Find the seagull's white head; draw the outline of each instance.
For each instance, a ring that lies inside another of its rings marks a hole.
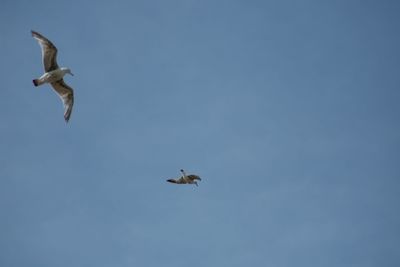
[[[70,69],[68,68],[61,68],[61,69],[66,75],[68,73],[69,74],[73,76],[74,76]]]

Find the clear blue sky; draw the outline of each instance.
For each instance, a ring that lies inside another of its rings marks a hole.
[[[0,266],[9,267],[133,267],[230,266],[273,267],[400,266],[400,126],[399,122],[400,108],[400,5],[398,1],[237,1],[201,0],[148,1],[31,1],[5,0],[0,5],[0,78]],[[75,75],[66,77],[66,81],[75,91],[75,104],[69,125],[64,122],[62,103],[48,85],[34,88],[31,80],[43,74],[40,47],[30,34],[31,29],[41,32],[59,48],[58,64],[70,68]],[[164,180],[178,176],[181,167],[202,177],[199,187],[170,185]]]

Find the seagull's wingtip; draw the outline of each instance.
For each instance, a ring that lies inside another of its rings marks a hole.
[[[68,123],[70,118],[70,114],[66,114],[64,117],[66,123]]]

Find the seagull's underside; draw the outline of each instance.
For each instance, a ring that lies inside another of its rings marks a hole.
[[[42,59],[44,67],[45,72],[40,78],[32,80],[35,86],[39,86],[46,83],[50,83],[55,91],[59,96],[63,102],[64,106],[64,117],[66,122],[68,122],[71,115],[74,99],[73,93],[73,89],[66,84],[63,79],[64,75],[68,73],[73,75],[69,68],[59,68],[56,60],[57,54],[57,49],[53,43],[39,33],[31,30],[32,35],[39,43],[41,47],[42,51]]]

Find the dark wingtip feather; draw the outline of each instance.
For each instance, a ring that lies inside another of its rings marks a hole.
[[[64,118],[67,124],[69,122],[72,112],[72,105],[68,107],[67,108],[64,113]]]
[[[31,34],[33,37],[36,36],[41,35],[39,33],[33,30],[31,30]]]
[[[70,116],[65,115],[64,118],[66,123],[68,123],[70,118]]]

